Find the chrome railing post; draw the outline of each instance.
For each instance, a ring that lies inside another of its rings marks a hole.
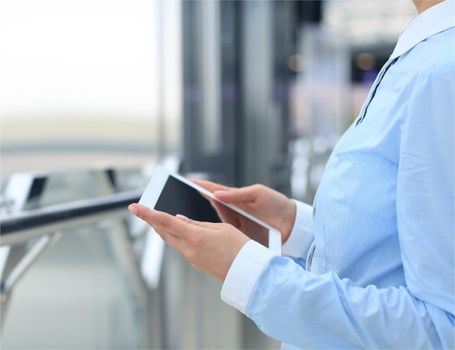
[[[46,246],[52,242],[51,238],[44,236],[36,244],[29,249],[27,242],[16,245],[8,246],[0,246],[0,302],[1,300],[0,332],[4,329],[9,302],[11,298],[14,286],[19,279],[33,262],[37,259]],[[47,179],[45,176],[39,176],[23,173],[25,174],[15,174],[9,179],[5,189],[3,199],[8,205],[1,208],[1,216],[17,214],[29,206],[36,206],[44,190]]]
[[[149,298],[149,291],[142,275],[141,270],[140,262],[134,250],[132,239],[129,234],[126,220],[122,215],[117,218],[113,219],[112,228],[114,232],[108,235],[109,242],[112,248],[116,260],[124,277],[128,282],[128,287],[137,304],[136,309],[136,313],[139,317],[138,327],[142,328],[143,342],[141,345],[145,348],[150,348],[150,340],[148,335],[150,322],[148,310]],[[98,182],[105,192],[109,194],[114,194],[118,189],[116,179],[116,172],[112,169],[107,169],[98,174]]]
[[[20,279],[40,256],[61,237],[59,233],[55,233],[50,235],[41,237],[22,257],[2,282],[1,289],[1,329],[3,330],[6,319],[7,308],[8,308],[11,295],[14,288]]]

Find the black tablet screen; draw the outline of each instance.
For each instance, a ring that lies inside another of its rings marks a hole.
[[[222,222],[211,204],[200,192],[175,178],[173,176],[169,176],[155,206],[155,210],[163,211],[173,215],[180,214],[197,221],[214,222]]]

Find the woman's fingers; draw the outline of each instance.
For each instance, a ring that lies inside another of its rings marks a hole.
[[[177,214],[176,217],[181,220],[185,222],[190,223],[191,221],[192,220],[187,217],[183,215],[179,214]]]
[[[222,204],[214,200],[211,200],[212,205],[215,209],[218,215],[223,222],[229,223],[235,226],[239,226],[239,214],[238,214],[229,208]]]
[[[202,271],[208,272],[221,282],[223,282],[233,261],[244,244],[248,241],[248,237],[243,234],[231,225],[201,222],[195,221],[182,215],[173,216],[162,212],[156,211],[138,204],[131,204],[128,209],[136,216],[152,225],[157,232],[169,246],[173,247],[178,251],[196,268]]]
[[[257,186],[250,186],[242,188],[225,190],[218,190],[214,192],[215,197],[220,200],[229,203],[251,202],[255,200],[258,194],[258,190]]]
[[[191,180],[191,181],[202,187],[207,190],[211,192],[214,192],[220,190],[227,190],[230,188],[229,187],[213,182],[204,180],[192,179]]]
[[[177,213],[176,218],[186,223],[196,226],[207,228],[211,228],[216,223],[204,222],[198,221],[190,219],[184,215],[178,214]]]
[[[173,248],[179,250],[177,251],[181,251],[184,250],[186,245],[185,244],[183,240],[176,236],[170,233],[163,230],[157,229],[154,231],[162,238],[164,242]]]
[[[151,209],[145,206],[138,204],[131,204],[128,208],[131,213],[141,219],[147,222],[157,230],[167,232],[179,238],[183,239],[187,239],[189,235],[193,234],[197,230],[193,224],[188,223],[169,214]]]

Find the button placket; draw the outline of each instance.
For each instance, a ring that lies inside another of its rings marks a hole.
[[[370,91],[371,91],[367,99],[367,101],[361,111],[360,115],[355,124],[355,126],[357,126],[365,119],[367,111],[375,95],[380,84],[389,68],[398,60],[398,56],[392,60],[388,61],[383,67],[379,73]]]

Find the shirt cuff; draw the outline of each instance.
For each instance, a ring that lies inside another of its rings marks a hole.
[[[226,303],[246,314],[246,307],[252,291],[261,273],[270,260],[279,255],[253,240],[249,240],[241,249],[231,265],[221,290],[221,299]]]
[[[312,231],[313,227],[313,207],[307,204],[295,200],[296,206],[296,217],[293,229],[287,241],[282,245],[282,254],[293,257],[304,257],[306,254],[314,238]]]

